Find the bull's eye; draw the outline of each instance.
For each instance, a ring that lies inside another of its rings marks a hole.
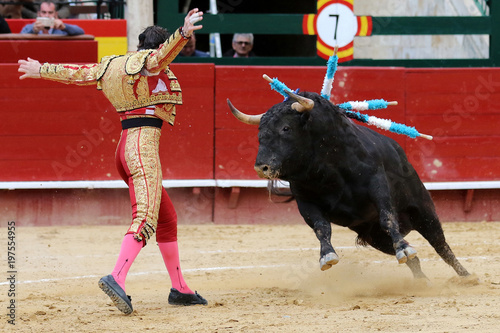
[[[282,131],[285,132],[289,131],[290,129],[290,127],[286,125],[286,126],[283,127]]]

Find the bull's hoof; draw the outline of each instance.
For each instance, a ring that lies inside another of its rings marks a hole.
[[[339,258],[337,254],[333,252],[330,252],[322,257],[320,260],[320,267],[323,272],[339,262]]]
[[[406,263],[409,259],[414,259],[412,258],[416,257],[417,251],[413,248],[411,246],[407,246],[405,249],[401,250],[396,253],[396,257],[398,261],[399,265],[400,264]]]

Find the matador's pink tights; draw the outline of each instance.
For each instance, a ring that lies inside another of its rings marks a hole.
[[[143,242],[135,239],[133,234],[126,234],[122,242],[120,251],[119,256],[114,269],[111,274],[115,280],[125,292],[125,280],[128,272],[132,264],[143,246]]]
[[[178,245],[177,241],[173,241],[175,242],[158,243],[163,259],[171,280],[172,287],[176,289],[182,293],[186,293],[193,294],[192,290],[189,288],[183,278],[180,266],[179,258]]]
[[[125,282],[127,274],[131,266],[141,249],[142,249],[143,243],[135,240],[133,234],[126,234],[123,240],[119,256],[114,269],[111,275],[125,292]],[[158,243],[159,248],[171,280],[172,287],[183,293],[193,293],[184,280],[180,266],[178,246],[177,240],[176,242]]]

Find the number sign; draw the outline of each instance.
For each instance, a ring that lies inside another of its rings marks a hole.
[[[332,55],[335,46],[339,47],[338,55],[340,62],[348,61],[353,59],[353,46],[354,36],[367,36],[371,35],[372,23],[370,16],[355,16],[353,12],[353,0],[318,0],[317,5],[318,10],[317,14],[310,14],[304,15],[303,22],[303,33],[310,35],[317,35],[317,52],[320,57],[327,59]]]

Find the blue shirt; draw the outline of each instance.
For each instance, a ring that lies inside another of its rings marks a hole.
[[[69,36],[80,35],[84,34],[84,30],[78,26],[76,25],[66,24],[65,22],[65,26],[66,28],[64,30],[54,29],[53,28],[49,29],[49,34],[56,35],[63,35],[61,36],[67,35]],[[21,33],[22,34],[29,34],[27,33],[35,34],[34,30],[33,32],[34,23],[30,24],[28,24],[22,28]],[[38,34],[42,34],[44,32],[40,30]]]

